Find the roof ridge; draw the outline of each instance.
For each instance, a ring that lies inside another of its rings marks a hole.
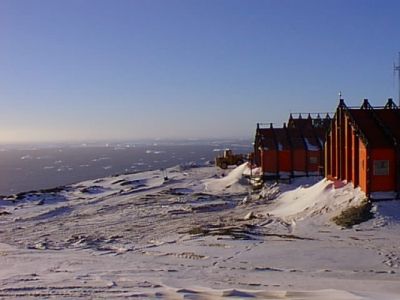
[[[360,136],[360,137],[366,145],[366,147],[369,143],[369,141],[366,135],[361,129],[358,125],[355,119],[355,118],[351,112],[351,109],[348,108],[343,99],[341,99],[338,108],[338,110],[341,109],[349,116],[355,129],[359,132]],[[335,115],[336,117],[336,112]]]
[[[385,135],[390,141],[392,143],[397,146],[398,142],[392,131],[388,127],[383,120],[379,117],[374,108],[370,104],[367,99],[364,99],[364,102],[361,109],[368,111],[372,117],[372,118],[375,122],[383,131]],[[384,110],[386,110],[385,107]]]

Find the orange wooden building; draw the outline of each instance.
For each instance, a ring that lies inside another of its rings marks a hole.
[[[308,118],[302,118],[301,113],[297,118],[293,118],[291,113],[287,126],[285,123],[283,128],[274,128],[271,123],[267,128],[262,124],[257,124],[257,128],[254,145],[255,163],[261,167],[264,178],[288,178],[298,176],[321,175],[323,171],[324,162],[323,147],[325,141],[326,131],[330,123],[329,115],[323,119],[318,115],[313,119],[309,113]]]
[[[328,130],[325,146],[325,171],[326,177],[333,179],[346,180],[353,183],[355,187],[359,186],[369,198],[393,198],[400,195],[400,111],[390,98],[386,105],[381,107],[372,107],[366,99],[361,107],[353,108],[347,107],[343,100],[341,100]]]

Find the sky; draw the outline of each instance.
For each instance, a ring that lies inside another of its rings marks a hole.
[[[279,126],[286,121],[290,112],[333,112],[337,106],[339,90],[348,105],[359,105],[365,97],[374,105],[383,105],[389,96],[397,99],[397,82],[393,75],[393,62],[397,61],[400,48],[400,2],[387,0],[301,1],[211,0],[64,0],[0,0],[0,143],[109,140],[131,140],[149,138],[252,138],[257,122],[267,123],[272,122]]]

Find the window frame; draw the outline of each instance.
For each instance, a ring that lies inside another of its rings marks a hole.
[[[389,160],[381,159],[379,160],[374,160],[373,163],[373,175],[376,176],[389,176],[390,172],[390,164]]]

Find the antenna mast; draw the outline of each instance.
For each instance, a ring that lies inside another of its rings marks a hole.
[[[400,51],[399,53],[399,65],[394,64],[394,72],[398,72],[398,81],[399,79],[398,86],[398,102],[400,107]]]

